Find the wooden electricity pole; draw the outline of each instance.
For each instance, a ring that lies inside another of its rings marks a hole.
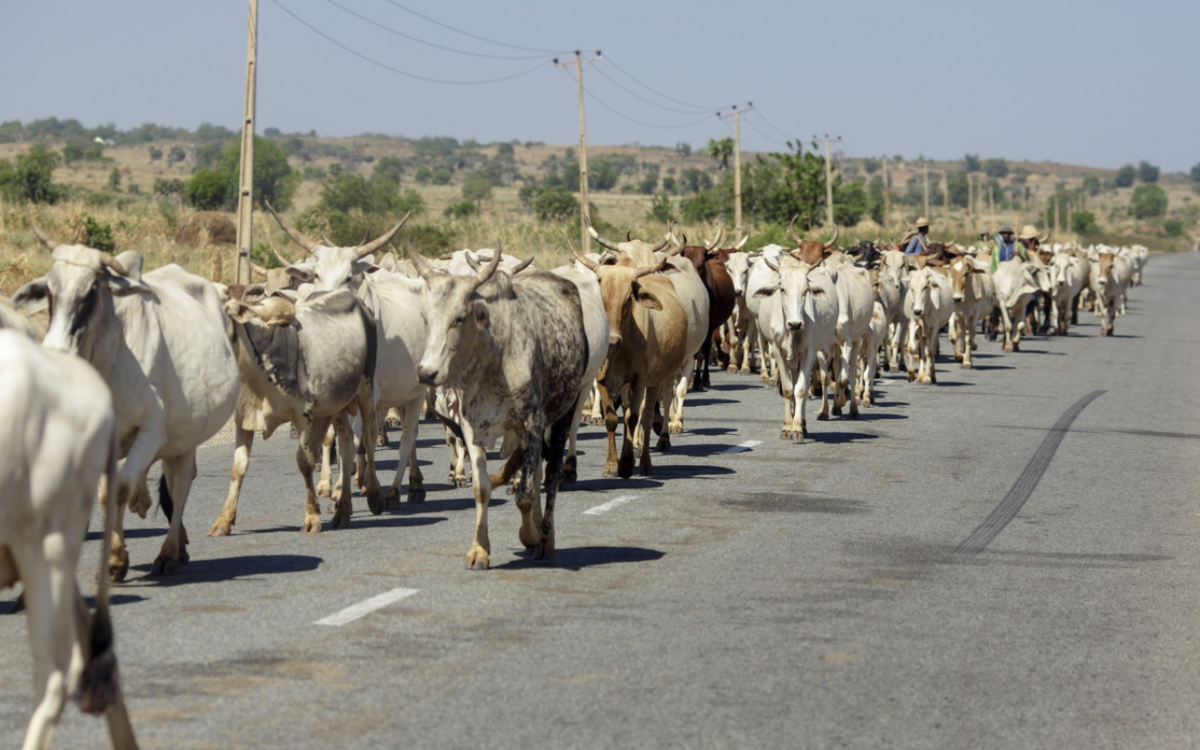
[[[734,130],[735,134],[734,143],[734,235],[740,235],[742,222],[741,182],[740,167],[740,113],[753,111],[753,102],[748,102],[746,110],[739,110],[737,105],[733,105],[731,114],[723,115],[717,112],[719,119],[725,119],[731,116],[734,118]]]
[[[889,225],[890,201],[890,184],[888,168],[888,159],[885,153],[883,157],[883,183],[884,193],[883,192],[884,203],[882,221],[883,229],[886,231]]]
[[[924,215],[927,219],[932,220],[930,216],[929,197],[928,168],[928,161],[923,161],[923,179],[924,201]]]
[[[830,145],[831,140],[838,143],[843,139],[839,136],[835,139],[831,139],[826,133],[823,139],[825,144],[825,170],[827,202],[827,222],[831,228],[834,224],[834,207],[832,189],[832,183]],[[815,134],[813,139],[816,140]]]
[[[597,49],[595,57],[581,58],[580,50],[575,50],[575,61],[561,62],[555,57],[554,62],[556,67],[576,66],[580,148],[579,159],[580,166],[579,173],[581,202],[581,215],[588,213],[589,208],[587,174],[586,136],[582,76],[582,63],[601,59],[601,52]],[[586,227],[581,219],[581,239],[582,251],[585,255],[590,252],[590,237]]]
[[[257,28],[258,0],[249,0],[249,13],[244,113],[241,144],[236,243],[237,253],[235,270],[237,283],[249,284],[251,280],[252,218],[254,146],[254,134]]]
[[[994,203],[993,188],[989,184],[988,189],[990,221],[994,226],[996,222],[996,217]]]

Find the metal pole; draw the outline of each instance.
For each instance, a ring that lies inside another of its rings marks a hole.
[[[256,68],[257,18],[258,0],[249,0],[249,12],[244,115],[240,155],[240,167],[237,218],[237,233],[236,282],[249,285],[251,279],[251,250],[253,243],[252,230],[255,98]]]
[[[588,213],[589,208],[585,118],[582,79],[582,61],[578,50],[576,54],[578,106],[580,149],[580,168],[579,173],[581,201],[581,213]],[[584,254],[590,253],[590,236],[581,221],[581,242]]]

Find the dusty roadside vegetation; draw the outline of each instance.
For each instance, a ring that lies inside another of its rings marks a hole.
[[[411,140],[379,136],[335,139],[280,135],[272,140],[283,147],[296,184],[285,216],[316,234],[333,228],[321,204],[332,178],[357,174],[370,181],[386,156],[399,162],[397,191],[416,191],[422,208],[393,244],[398,251],[410,246],[430,256],[461,247],[493,247],[499,241],[507,251],[550,267],[568,261],[571,242],[579,246],[579,218],[538,218],[521,188],[548,184],[569,170],[575,148],[534,143],[480,144],[443,139]],[[106,230],[116,252],[132,249],[144,254],[147,269],[173,262],[213,280],[232,281],[233,247],[215,242],[203,232],[190,242],[176,242],[177,230],[196,210],[179,191],[165,194],[154,189],[166,181],[189,182],[204,159],[202,144],[184,139],[104,146],[96,160],[58,161],[51,178],[65,189],[62,199],[52,204],[0,198],[0,293],[9,295],[23,283],[45,272],[51,262],[30,229],[35,223],[61,242],[85,242],[97,228]],[[1136,219],[1128,209],[1135,187],[1113,187],[1113,171],[1048,163],[1007,162],[1008,175],[993,182],[999,205],[992,217],[986,195],[977,193],[974,217],[965,206],[946,205],[946,178],[963,171],[964,161],[898,161],[890,158],[891,210],[887,227],[872,219],[870,207],[840,234],[846,240],[897,237],[924,207],[919,182],[928,166],[935,237],[970,239],[973,226],[1012,220],[1052,227],[1053,195],[1060,198],[1060,229],[1055,239],[1143,243],[1155,250],[1187,250],[1200,217],[1200,196],[1185,175],[1163,175],[1157,180],[1167,199],[1166,214],[1151,221]],[[661,236],[665,214],[683,220],[705,188],[713,195],[730,176],[702,149],[592,146],[587,155],[594,174],[598,163],[617,173],[605,189],[592,189],[590,199],[601,231],[612,236]],[[255,261],[268,267],[276,264],[271,247],[290,258],[298,256],[286,236],[264,212],[256,212],[254,223]],[[865,188],[882,173],[878,160],[842,158],[835,161],[843,185],[859,181]],[[752,246],[785,239],[786,227],[748,212],[744,224]],[[397,217],[386,211],[377,216],[351,206],[342,218],[358,231],[378,231]],[[1097,226],[1087,237],[1069,231],[1071,211],[1093,213]],[[678,225],[692,239],[713,235],[713,216]],[[467,181],[490,169],[494,184],[468,197]],[[0,158],[14,162],[32,143],[0,143]],[[67,141],[41,138],[48,151],[62,154]],[[1184,226],[1180,236],[1168,236],[1163,223],[1175,220]],[[811,236],[828,236],[828,227],[813,227]],[[756,163],[755,154],[742,153],[743,165]],[[162,158],[178,147],[183,159]]]

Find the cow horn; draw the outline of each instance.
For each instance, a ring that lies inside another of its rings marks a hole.
[[[616,244],[601,237],[591,224],[587,213],[583,213],[582,216],[584,223],[590,236],[598,242],[602,246],[615,252],[620,252],[620,248]]]
[[[593,272],[597,272],[600,264],[581,254],[572,246],[571,249],[574,256],[580,263]]]
[[[32,225],[32,230],[39,241],[48,249],[52,251],[60,244],[45,233],[36,225]]]
[[[948,242],[943,244],[947,247],[953,246],[957,241],[957,234],[956,234],[953,239]]]
[[[520,273],[531,265],[535,258],[531,256],[531,257],[523,261],[511,270],[511,275],[515,276]]]
[[[631,236],[631,230],[627,230],[627,242],[632,241]]]
[[[392,239],[405,223],[408,219],[411,213],[409,212],[390,230],[375,240],[362,245],[358,249],[358,258],[363,258],[373,253]]]
[[[839,234],[838,224],[834,223],[833,228],[833,235],[829,241],[824,244],[824,249],[827,250],[833,249]]]
[[[328,247],[336,247],[338,246],[328,238],[323,231],[321,234],[322,239]]]
[[[279,252],[279,251],[272,246],[271,248],[272,252],[283,267],[291,266],[291,262],[285,259]]]
[[[284,220],[273,207],[269,201],[264,201],[265,206],[274,217],[277,222],[294,241],[310,253],[317,247],[317,244],[289,225]]]
[[[773,270],[778,271],[780,266],[779,257],[776,255],[769,256],[763,256],[763,262],[765,262],[769,268]]]
[[[267,274],[267,269],[252,262],[251,261],[250,266],[253,271],[261,275],[266,276]]]
[[[795,215],[791,221],[789,228],[789,232],[793,240],[799,245],[802,241],[796,233],[794,228],[795,222],[799,215]]]
[[[123,265],[110,254],[106,252],[102,252],[100,258],[101,265],[109,268],[121,276],[126,276],[127,272]]]
[[[430,272],[430,266],[423,256],[413,247],[409,246],[407,250],[410,259],[418,273],[424,280]]]
[[[637,279],[660,271],[666,263],[668,259],[664,258],[653,265],[639,267],[637,273]]]
[[[734,250],[741,250],[745,245],[749,238],[749,236],[747,233],[736,245]]]
[[[671,242],[677,246],[682,246],[680,239],[676,237],[673,231],[673,222],[669,221],[667,223],[667,230],[666,235],[671,241]]]
[[[498,239],[496,247],[486,266],[475,275],[476,287],[480,286],[487,282],[492,277],[499,265],[502,254],[502,245]]]
[[[651,252],[654,253],[660,252],[664,250],[670,242],[670,238],[665,237],[652,248]]]
[[[718,246],[724,234],[724,223],[718,223],[718,231],[711,243],[706,242],[706,250],[713,250]]]

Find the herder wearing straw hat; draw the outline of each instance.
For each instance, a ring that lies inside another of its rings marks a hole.
[[[997,245],[991,255],[991,266],[990,271],[994,274],[998,268],[999,263],[1018,257],[1023,261],[1027,261],[1028,257],[1024,243],[1014,241],[1013,236],[1014,232],[1011,224],[1005,223],[1000,226],[999,231],[994,239]],[[1026,225],[1025,229],[1034,229]],[[1036,237],[1036,229],[1033,233]]]
[[[909,232],[902,241],[907,242],[904,252],[905,255],[919,255],[927,253],[930,242],[928,236],[930,222],[926,217],[922,216],[917,219],[915,232]]]

